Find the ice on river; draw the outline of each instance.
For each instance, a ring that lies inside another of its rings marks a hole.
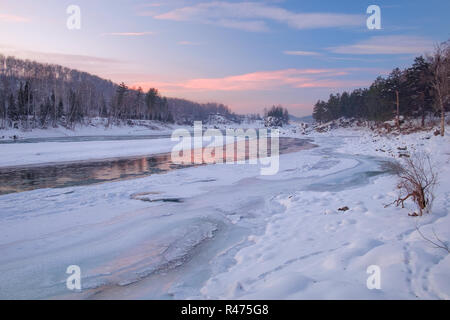
[[[319,148],[281,155],[278,175],[261,177],[258,165],[218,165],[184,169],[138,179],[85,186],[56,189],[43,189],[0,196],[0,298],[145,298],[320,299],[324,298],[361,299],[425,299],[450,298],[450,259],[448,253],[433,248],[419,236],[415,228],[418,222],[425,234],[430,235],[433,229],[442,239],[450,239],[449,217],[450,189],[447,180],[440,184],[433,213],[418,220],[407,216],[408,208],[383,208],[395,195],[395,178],[383,172],[380,165],[387,157],[373,154],[369,156],[352,151],[344,137],[315,137]],[[82,292],[69,291],[66,287],[66,268],[70,265],[80,265]],[[381,290],[369,290],[366,285],[367,269],[372,264],[381,268]],[[448,157],[446,148],[437,149],[441,154],[441,175],[448,176]],[[179,199],[179,202],[141,201],[135,194],[145,194],[153,199]],[[337,210],[348,205],[349,211]]]

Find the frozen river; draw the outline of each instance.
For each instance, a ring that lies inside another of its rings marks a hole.
[[[164,173],[173,170],[195,165],[181,165],[171,162],[171,152],[151,155],[114,157],[103,159],[89,160],[67,161],[52,163],[33,164],[17,166],[0,167],[0,195],[9,193],[27,191],[36,189],[75,186],[122,180]],[[123,137],[75,137],[34,139],[22,140],[18,143],[30,143],[38,139],[37,144],[44,142],[76,142],[124,141],[142,140],[152,145],[152,140],[144,139],[140,136],[129,136],[127,140]],[[298,139],[283,137],[279,141],[279,148],[280,154],[299,151],[314,146],[306,139]],[[167,139],[167,137],[160,137],[160,139]],[[28,146],[24,144],[23,149]]]
[[[363,156],[348,156],[334,151],[340,139],[314,140],[320,147],[307,150],[293,150],[280,156],[280,172],[273,176],[260,176],[257,165],[209,165],[168,171],[164,174],[146,176],[136,179],[81,186],[73,186],[54,189],[42,189],[0,196],[0,298],[71,298],[75,299],[130,298],[168,299],[175,298],[207,298],[211,292],[203,287],[215,276],[225,272],[236,263],[235,254],[252,243],[251,236],[264,233],[268,219],[284,210],[275,197],[300,191],[327,192],[355,188],[368,184],[372,177],[385,173],[381,166],[383,159]],[[66,268],[70,265],[79,265],[82,273],[82,292],[73,292],[66,288]],[[284,141],[295,144],[296,139]]]

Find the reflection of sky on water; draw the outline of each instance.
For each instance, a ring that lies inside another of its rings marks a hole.
[[[56,164],[15,168],[6,168],[0,169],[0,194],[18,192],[44,188],[66,187],[80,185],[87,185],[97,183],[122,180],[151,175],[157,173],[164,173],[175,169],[193,166],[192,164],[184,165],[179,165],[172,163],[170,153],[148,156],[114,159],[109,159],[94,161],[83,161],[75,163]],[[280,138],[280,154],[298,151],[306,147],[308,144],[306,140],[290,138]],[[248,141],[247,141],[245,155],[238,157],[235,154],[234,161],[238,160],[249,159]],[[226,149],[224,145],[223,157],[226,157]],[[192,152],[192,161],[193,159],[195,152]],[[235,153],[237,148],[235,143]]]

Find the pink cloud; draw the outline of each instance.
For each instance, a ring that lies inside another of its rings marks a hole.
[[[370,80],[366,81],[341,80],[318,80],[320,81],[316,81],[300,84],[295,87],[300,88],[343,88],[360,87],[364,87],[370,85],[371,81]]]
[[[119,36],[132,37],[136,37],[148,35],[152,35],[155,33],[153,32],[114,32],[112,33],[105,33],[101,35],[104,36]]]
[[[287,69],[271,71],[262,71],[230,76],[219,78],[200,78],[190,79],[180,82],[145,82],[135,83],[134,85],[143,87],[145,90],[151,87],[155,87],[167,92],[194,91],[244,91],[273,90],[285,87],[292,88],[335,88],[352,87],[366,85],[368,82],[339,79],[339,77],[346,76],[359,71],[368,71],[362,69],[351,68],[347,69]]]
[[[15,15],[7,14],[0,14],[0,21],[8,22],[21,23],[28,22],[31,20],[28,18],[24,17]]]

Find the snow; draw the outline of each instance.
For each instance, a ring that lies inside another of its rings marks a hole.
[[[84,125],[78,125],[74,128],[70,129],[60,126],[56,128],[49,127],[51,128],[42,129],[38,128],[26,130],[24,129],[14,129],[10,128],[6,129],[0,129],[0,141],[6,141],[13,140],[14,136],[19,139],[62,137],[98,136],[144,135],[170,135],[172,131],[181,126],[169,124],[158,122],[160,121],[142,120],[138,121],[135,125],[131,126],[125,125],[112,125],[107,128],[107,119],[101,118],[94,118],[89,120],[89,123]]]
[[[11,128],[5,129],[0,129],[0,142],[14,141],[14,135],[18,140],[29,139],[40,139],[60,137],[70,137],[121,136],[146,136],[171,135],[174,129],[183,128],[192,130],[192,126],[163,123],[158,121],[150,120],[134,120],[134,125],[130,126],[125,124],[107,126],[107,119],[103,118],[91,118],[87,124],[83,125],[78,124],[75,128],[71,129],[60,126],[55,128],[51,127],[44,129],[37,128],[33,129],[15,129]],[[259,120],[251,121],[250,120],[239,123],[228,121],[221,116],[216,116],[210,121],[204,124],[205,128],[229,129],[250,128],[259,128],[263,126],[263,121]]]
[[[173,142],[170,136],[174,130],[165,132],[169,138],[163,138],[159,136],[153,137],[148,133],[158,134],[162,133],[158,131],[145,131],[145,137],[142,137],[143,131],[129,131],[134,134],[122,136],[119,134],[131,129],[123,129],[112,128],[105,137],[102,132],[101,139],[95,139],[96,135],[91,137],[94,141],[83,141],[83,139],[71,139],[75,141],[54,142],[56,141],[47,142],[48,138],[61,138],[57,131],[51,131],[42,138],[39,131],[33,131],[33,136],[29,135],[28,138],[39,140],[36,142],[32,141],[25,143],[0,143],[0,167],[4,167],[45,164],[61,162],[71,162],[85,160],[97,160],[124,157],[144,156],[171,152],[173,147],[179,143],[177,136]],[[98,132],[99,128],[97,127],[96,131],[86,131],[85,128],[75,132],[75,137],[82,138],[89,137],[88,133]],[[220,145],[225,141],[213,140],[212,144],[205,139],[203,146],[215,146]],[[178,127],[189,130],[193,127]],[[237,140],[243,140],[240,136]],[[194,137],[192,133],[193,141]]]
[[[11,142],[15,135],[19,141],[23,140],[27,143],[0,143],[0,167],[86,160],[93,160],[117,157],[148,155],[166,152],[170,152],[172,148],[176,143],[171,141],[170,136],[174,129],[180,128],[180,126],[164,124],[156,121],[141,121],[142,125],[128,126],[113,126],[109,128],[105,127],[105,119],[97,118],[92,120],[90,125],[76,127],[73,131],[63,127],[44,129],[35,129],[27,131],[15,129],[0,130],[0,142]],[[165,139],[160,136],[167,136]]]
[[[415,225],[414,219],[407,216],[405,210],[393,209],[386,210],[383,206],[383,201],[372,201],[380,198],[388,202],[389,196],[383,191],[392,188],[391,177],[383,177],[366,187],[328,194],[306,191],[280,196],[276,199],[284,209],[270,218],[263,234],[251,238],[253,244],[240,251],[236,256],[237,264],[226,272],[210,279],[202,289],[202,293],[209,298],[250,299],[410,299],[449,298],[450,291],[445,286],[449,279],[449,271],[442,268],[449,267],[448,261],[439,261],[446,258],[446,253],[429,247],[414,231]],[[421,224],[432,224],[443,238],[448,240],[448,216],[442,217],[438,210],[436,216],[422,218]],[[366,285],[366,268],[371,265],[378,265],[381,269],[381,290],[367,290]],[[337,208],[347,204],[351,209],[344,213],[338,213]],[[429,280],[437,276],[447,281],[441,282]],[[238,283],[241,289],[238,293],[233,289]],[[435,271],[437,262],[444,264]],[[448,194],[442,204],[448,204]]]
[[[172,142],[170,138],[164,139],[156,139],[112,141],[64,142],[49,142],[18,144],[0,144],[0,148],[2,156],[0,159],[0,167],[61,162],[69,162],[80,160],[94,160],[119,157],[157,154],[171,151],[176,142]]]
[[[310,137],[318,148],[280,155],[280,172],[273,176],[260,176],[258,165],[213,165],[171,171],[165,174],[130,180],[87,186],[37,190],[0,196],[0,298],[31,298],[104,299],[108,298],[245,299],[450,299],[450,256],[445,250],[433,248],[416,230],[417,225],[425,236],[433,238],[433,232],[448,243],[450,235],[449,137],[434,136],[430,131],[403,136],[382,136],[365,129],[337,129],[326,132],[303,135],[293,126],[284,128],[280,136]],[[396,178],[383,171],[379,164],[398,158],[398,147],[406,147],[408,152],[424,150],[430,152],[439,169],[440,180],[432,213],[421,217],[409,217],[412,207],[410,203],[404,209],[384,206],[395,198]],[[65,289],[66,267],[73,264],[80,265],[82,272],[82,292],[73,292]],[[369,290],[366,285],[367,267],[378,265],[381,271],[381,289]],[[104,156],[117,155],[122,146],[115,141],[96,151]],[[154,199],[177,198],[181,203],[139,201],[133,194],[146,193]],[[72,141],[53,146],[49,143],[37,143],[69,155]],[[130,150],[146,149],[139,141],[127,142]],[[25,159],[33,155],[35,144],[28,144]],[[2,164],[11,163],[20,151],[7,157]],[[155,148],[166,143],[163,139],[151,140]],[[344,212],[337,209],[348,205],[349,210]],[[88,155],[80,153],[78,160]]]

